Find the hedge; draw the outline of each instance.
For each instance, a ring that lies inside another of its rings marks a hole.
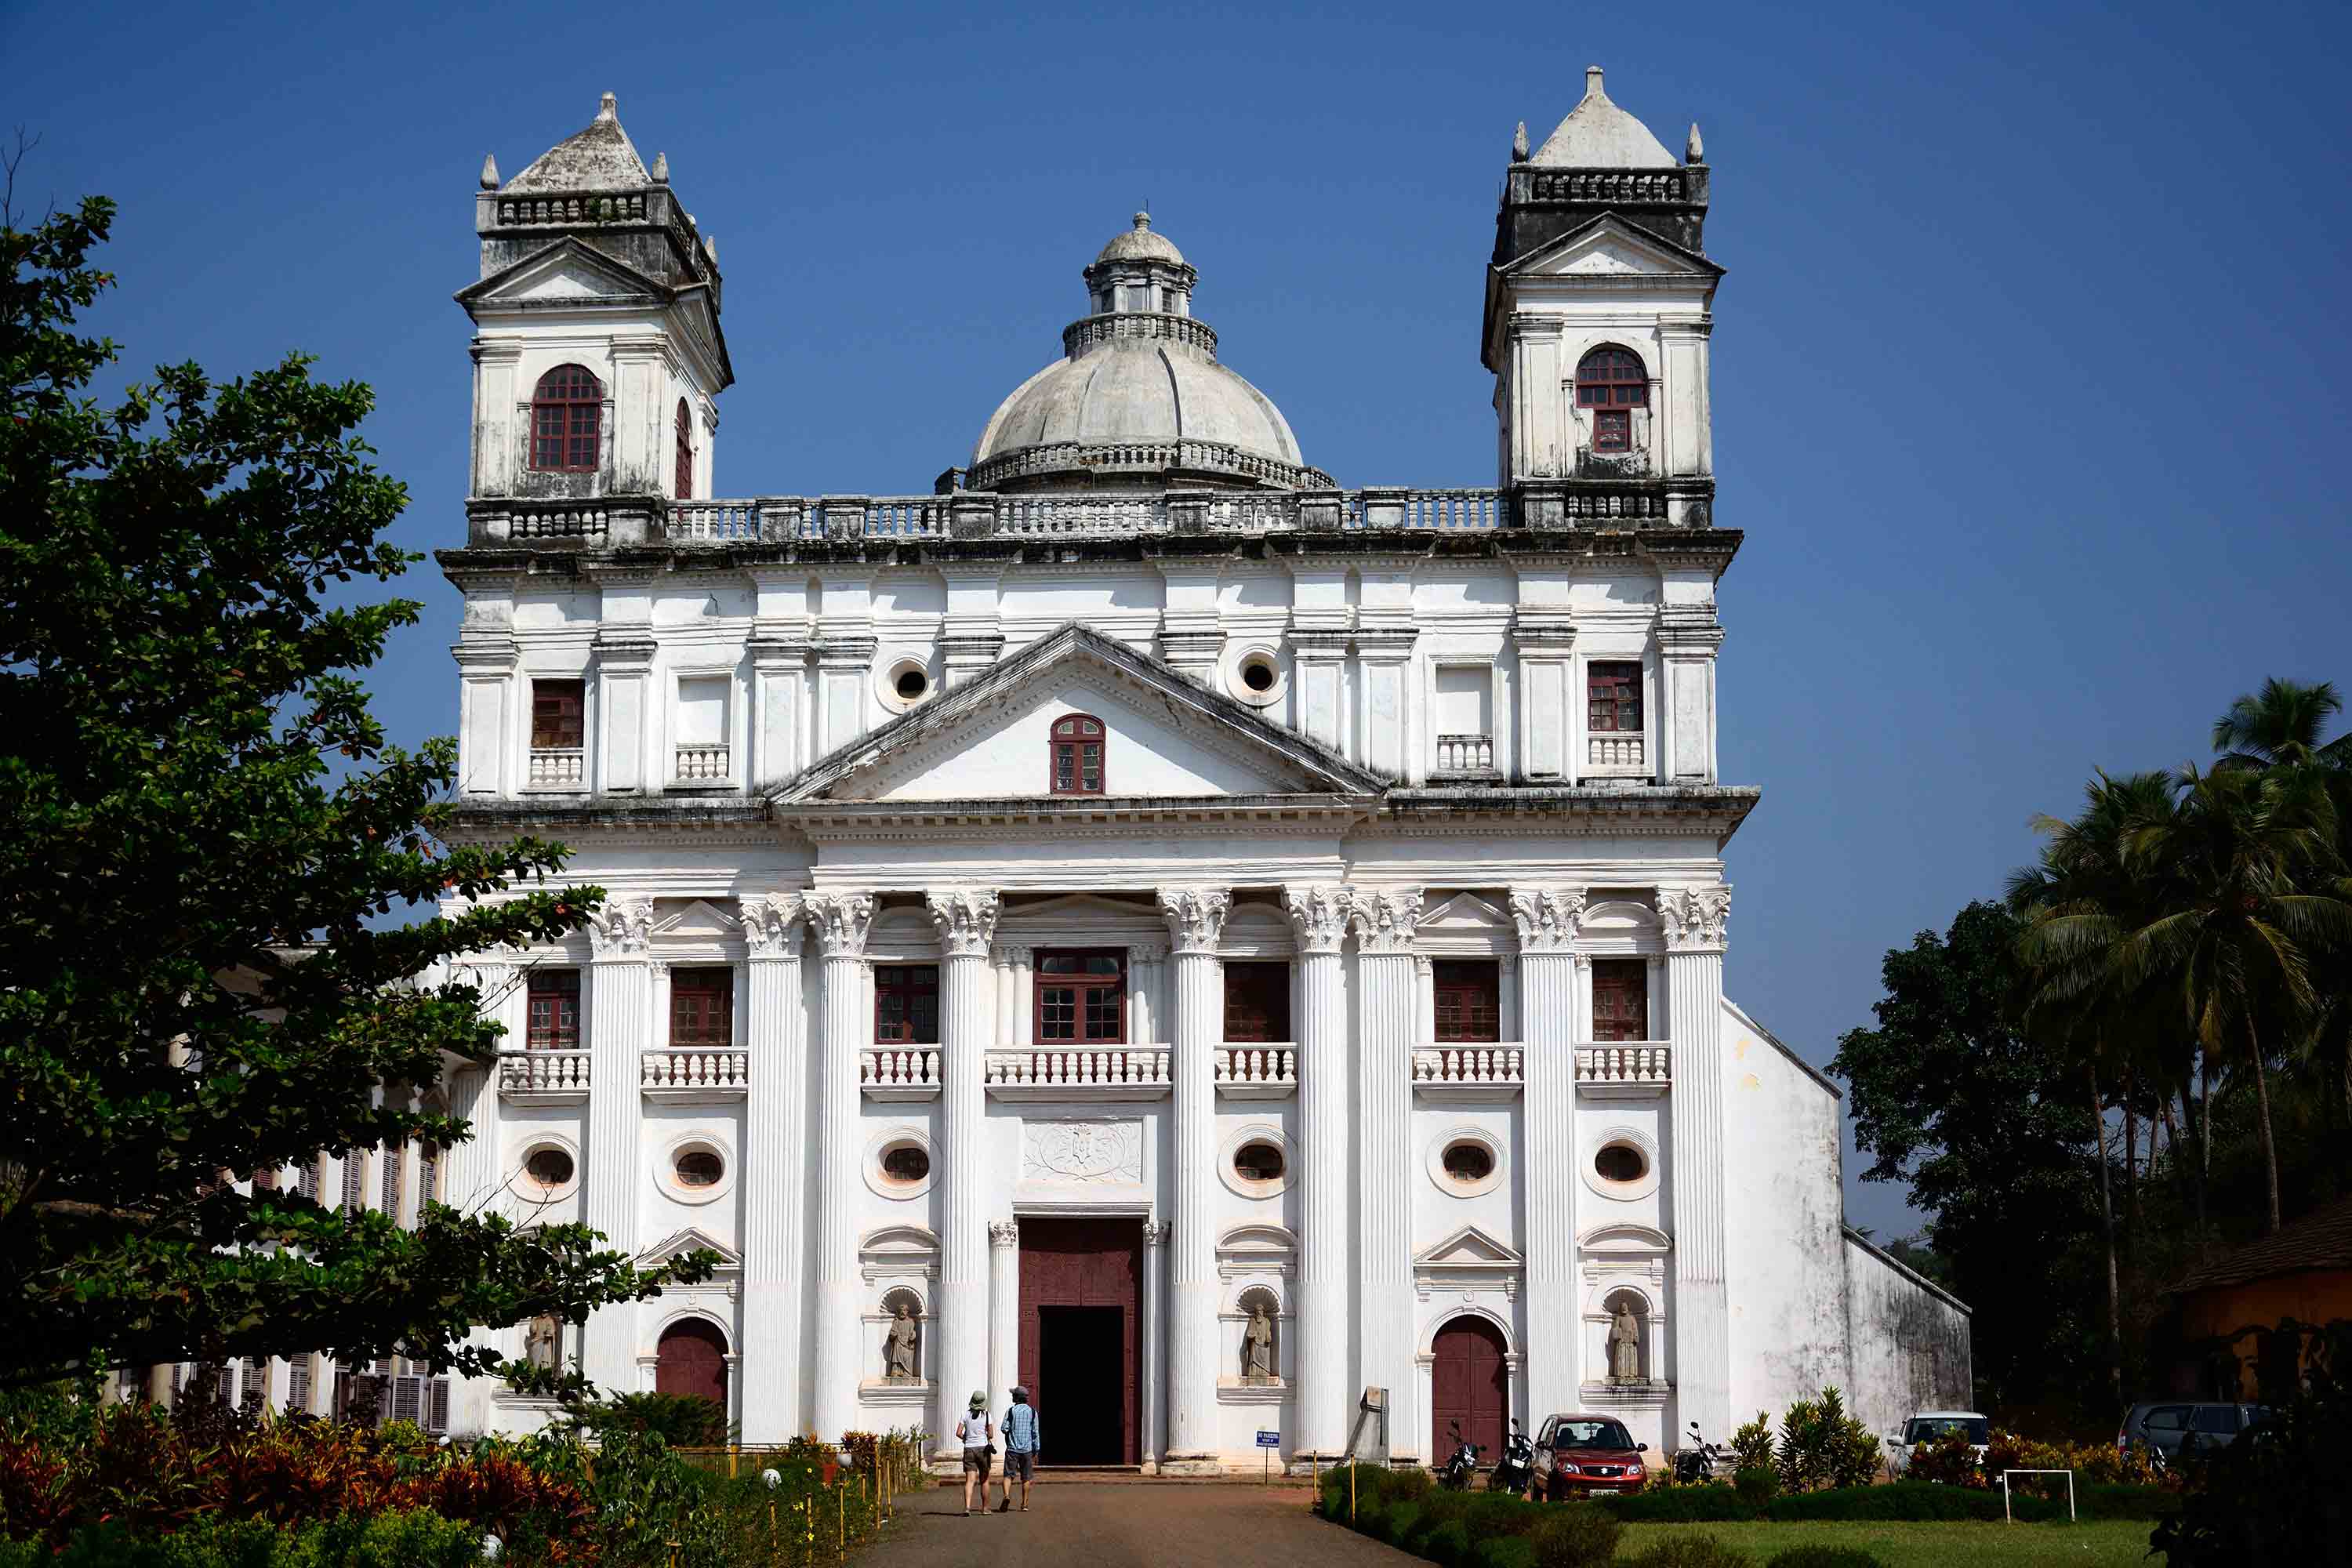
[[[420,1510],[368,1517],[349,1516],[283,1531],[261,1520],[202,1519],[173,1534],[141,1539],[121,1524],[103,1524],[80,1530],[60,1553],[35,1542],[0,1542],[0,1568],[478,1568],[482,1534],[474,1524]]]

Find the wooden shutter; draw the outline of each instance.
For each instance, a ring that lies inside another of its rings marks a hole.
[[[1283,963],[1227,963],[1224,966],[1224,1041],[1238,1043],[1286,1042],[1292,1040],[1290,1008],[1290,965]]]
[[[675,1047],[723,1047],[732,1045],[731,1015],[733,971],[730,968],[681,968],[671,972],[671,1016],[670,1045]]]
[[[1439,1042],[1499,1042],[1499,968],[1493,960],[1436,961],[1432,964],[1435,1035]]]
[[[1647,1040],[1648,1037],[1647,962],[1640,959],[1623,960],[1596,960],[1591,966],[1593,996],[1593,1040],[1601,1042]]]
[[[583,744],[584,721],[584,681],[578,679],[533,679],[531,683],[532,701],[532,749],[580,749]]]

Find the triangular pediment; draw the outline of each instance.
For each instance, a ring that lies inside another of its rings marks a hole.
[[[568,235],[459,292],[457,299],[470,309],[561,304],[664,302],[673,295],[669,287]]]
[[[1475,894],[1462,891],[1434,908],[1424,910],[1416,927],[1422,932],[1509,931],[1515,929],[1512,917],[1499,907]]]
[[[688,902],[676,911],[657,921],[654,927],[654,935],[690,940],[697,939],[721,940],[740,934],[740,923],[734,916],[705,900],[698,899]]]
[[[1414,1265],[1422,1268],[1517,1267],[1522,1260],[1518,1253],[1474,1226],[1465,1226],[1416,1256]]]
[[[677,1232],[641,1252],[635,1260],[637,1267],[649,1268],[664,1263],[686,1252],[705,1249],[719,1254],[721,1269],[740,1268],[742,1259],[740,1252],[698,1227],[690,1226]]]
[[[1722,269],[1702,256],[1612,214],[1601,214],[1578,227],[1504,265],[1499,270],[1516,277],[1606,277],[1719,275]]]
[[[1074,622],[821,761],[771,797],[781,806],[852,801],[898,804],[1059,799],[1076,803],[1268,796],[1362,796],[1379,794],[1389,781],[1296,732],[1269,722],[1252,709],[1185,679],[1164,663]],[[1075,717],[1101,722],[1105,789],[1101,796],[1054,797],[1049,784],[1052,731],[1058,721]]]

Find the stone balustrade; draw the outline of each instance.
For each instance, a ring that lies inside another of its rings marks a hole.
[[[585,782],[585,752],[583,748],[533,748],[529,756],[529,783],[535,787],[578,787]]]
[[[1489,1045],[1430,1045],[1416,1048],[1412,1055],[1411,1070],[1415,1088],[1517,1088],[1524,1083],[1524,1052],[1520,1045],[1497,1043]]]
[[[1588,735],[1588,765],[1592,768],[1640,772],[1646,771],[1646,753],[1643,736],[1638,732],[1596,733]]]
[[[987,1094],[1001,1099],[1150,1099],[1167,1095],[1171,1089],[1171,1047],[1156,1045],[1067,1047],[1036,1046],[991,1049],[982,1059],[982,1082]]]
[[[1664,1091],[1671,1083],[1671,1047],[1666,1042],[1626,1042],[1580,1047],[1575,1049],[1575,1075],[1580,1089],[1591,1094],[1624,1093],[1649,1094]]]
[[[501,1095],[509,1098],[583,1099],[590,1089],[590,1052],[584,1049],[531,1050],[500,1052],[498,1060],[498,1083]]]
[[[730,774],[730,747],[723,744],[683,744],[676,747],[674,777],[683,781],[724,781]]]
[[[1294,1042],[1267,1043],[1227,1044],[1213,1054],[1213,1080],[1220,1094],[1231,1099],[1283,1098],[1297,1092],[1297,1047]]]
[[[1441,734],[1436,737],[1435,771],[1441,773],[1491,773],[1495,769],[1493,738],[1484,734]]]
[[[740,1098],[749,1086],[748,1053],[740,1050],[702,1047],[650,1049],[643,1054],[640,1087],[648,1093],[676,1097]]]
[[[936,1099],[941,1089],[940,1049],[936,1045],[878,1046],[860,1052],[860,1085],[866,1097],[879,1100]]]

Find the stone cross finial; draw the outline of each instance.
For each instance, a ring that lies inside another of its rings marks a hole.
[[[1603,68],[1596,64],[1586,67],[1586,100],[1605,99],[1606,95],[1603,86]]]
[[[613,92],[607,91],[601,95],[599,110],[596,118],[599,121],[617,120],[616,98]]]
[[[1530,155],[1529,141],[1526,122],[1522,121],[1517,123],[1512,143],[1512,161],[1516,163],[1526,163]]]
[[[1699,126],[1694,121],[1690,126],[1684,156],[1685,163],[1697,164],[1705,163],[1705,152]]]
[[[657,152],[656,157],[651,171],[650,177],[655,184],[668,184],[669,173],[666,152]]]
[[[495,190],[501,184],[494,155],[486,153],[478,178],[480,188],[487,190]]]

